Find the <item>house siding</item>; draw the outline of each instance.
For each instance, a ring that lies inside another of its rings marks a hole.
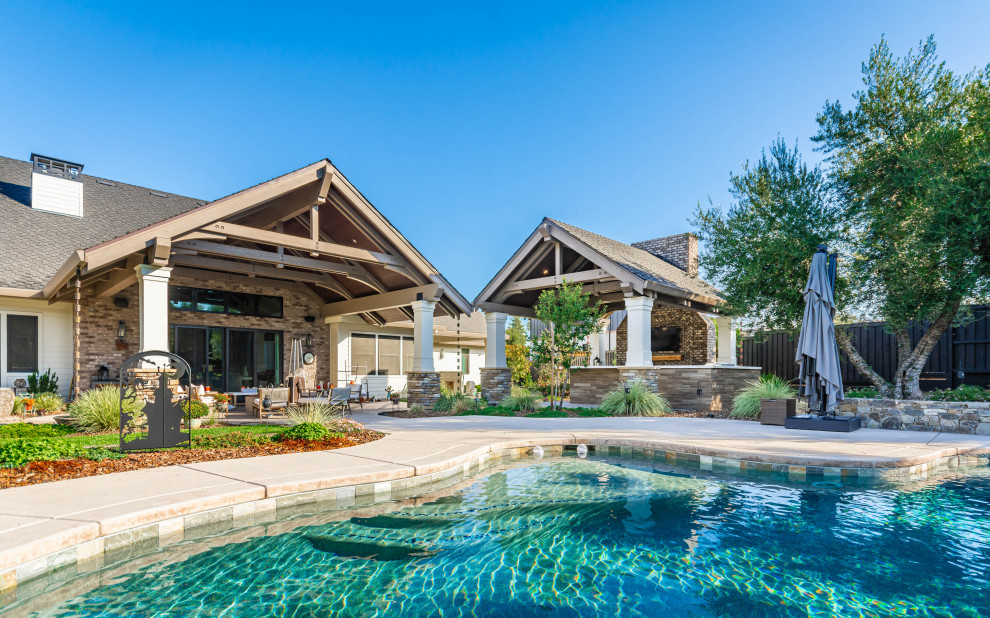
[[[39,369],[42,374],[49,368],[59,377],[59,393],[64,397],[68,396],[72,378],[72,305],[68,303],[60,303],[49,305],[47,301],[43,300],[0,297],[0,387],[12,387],[15,379],[26,378],[28,374],[6,372],[6,315],[10,313],[19,314],[31,314],[39,316]]]

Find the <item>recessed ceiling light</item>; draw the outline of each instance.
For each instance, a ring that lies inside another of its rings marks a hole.
[[[352,243],[357,244],[357,239],[352,239]]]
[[[544,269],[542,274],[545,275],[547,275],[549,271],[546,269]]]

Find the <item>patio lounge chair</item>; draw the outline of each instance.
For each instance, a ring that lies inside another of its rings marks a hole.
[[[272,413],[282,410],[287,406],[289,397],[289,387],[275,387],[273,388],[258,388],[258,398],[252,399],[252,410],[256,417],[260,419],[264,417],[265,412],[262,406],[262,402],[267,395],[272,404],[270,411],[266,414],[270,417]]]
[[[341,388],[333,388],[331,389],[328,403],[332,412],[333,410],[340,409],[341,413],[350,412],[350,395],[351,389],[347,387],[343,387]]]

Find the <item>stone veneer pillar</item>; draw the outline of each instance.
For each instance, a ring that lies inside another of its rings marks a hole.
[[[731,317],[725,316],[718,316],[716,319],[717,333],[717,363],[722,364],[737,365],[736,342],[736,333],[732,323]]]
[[[625,367],[653,367],[651,344],[651,334],[653,299],[642,296],[625,298],[625,306],[627,313],[628,334]]]
[[[139,299],[139,351],[155,350],[168,351],[169,346],[168,337],[168,317],[169,301],[168,284],[172,269],[164,266],[139,265],[135,267],[138,279]]]
[[[413,343],[413,370],[406,373],[407,381],[407,406],[422,405],[427,408],[431,408],[439,398],[441,384],[440,375],[434,370],[433,347],[433,335],[434,313],[436,301],[417,300],[410,303],[414,314]]]
[[[485,313],[487,329],[485,366],[480,370],[481,386],[481,394],[491,405],[496,405],[511,395],[512,376],[506,360],[506,350],[505,327],[508,314],[496,312]]]

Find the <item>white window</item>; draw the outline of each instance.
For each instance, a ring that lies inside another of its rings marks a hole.
[[[357,375],[379,375],[398,376],[412,370],[413,354],[413,337],[383,334],[351,333],[351,372]]]

